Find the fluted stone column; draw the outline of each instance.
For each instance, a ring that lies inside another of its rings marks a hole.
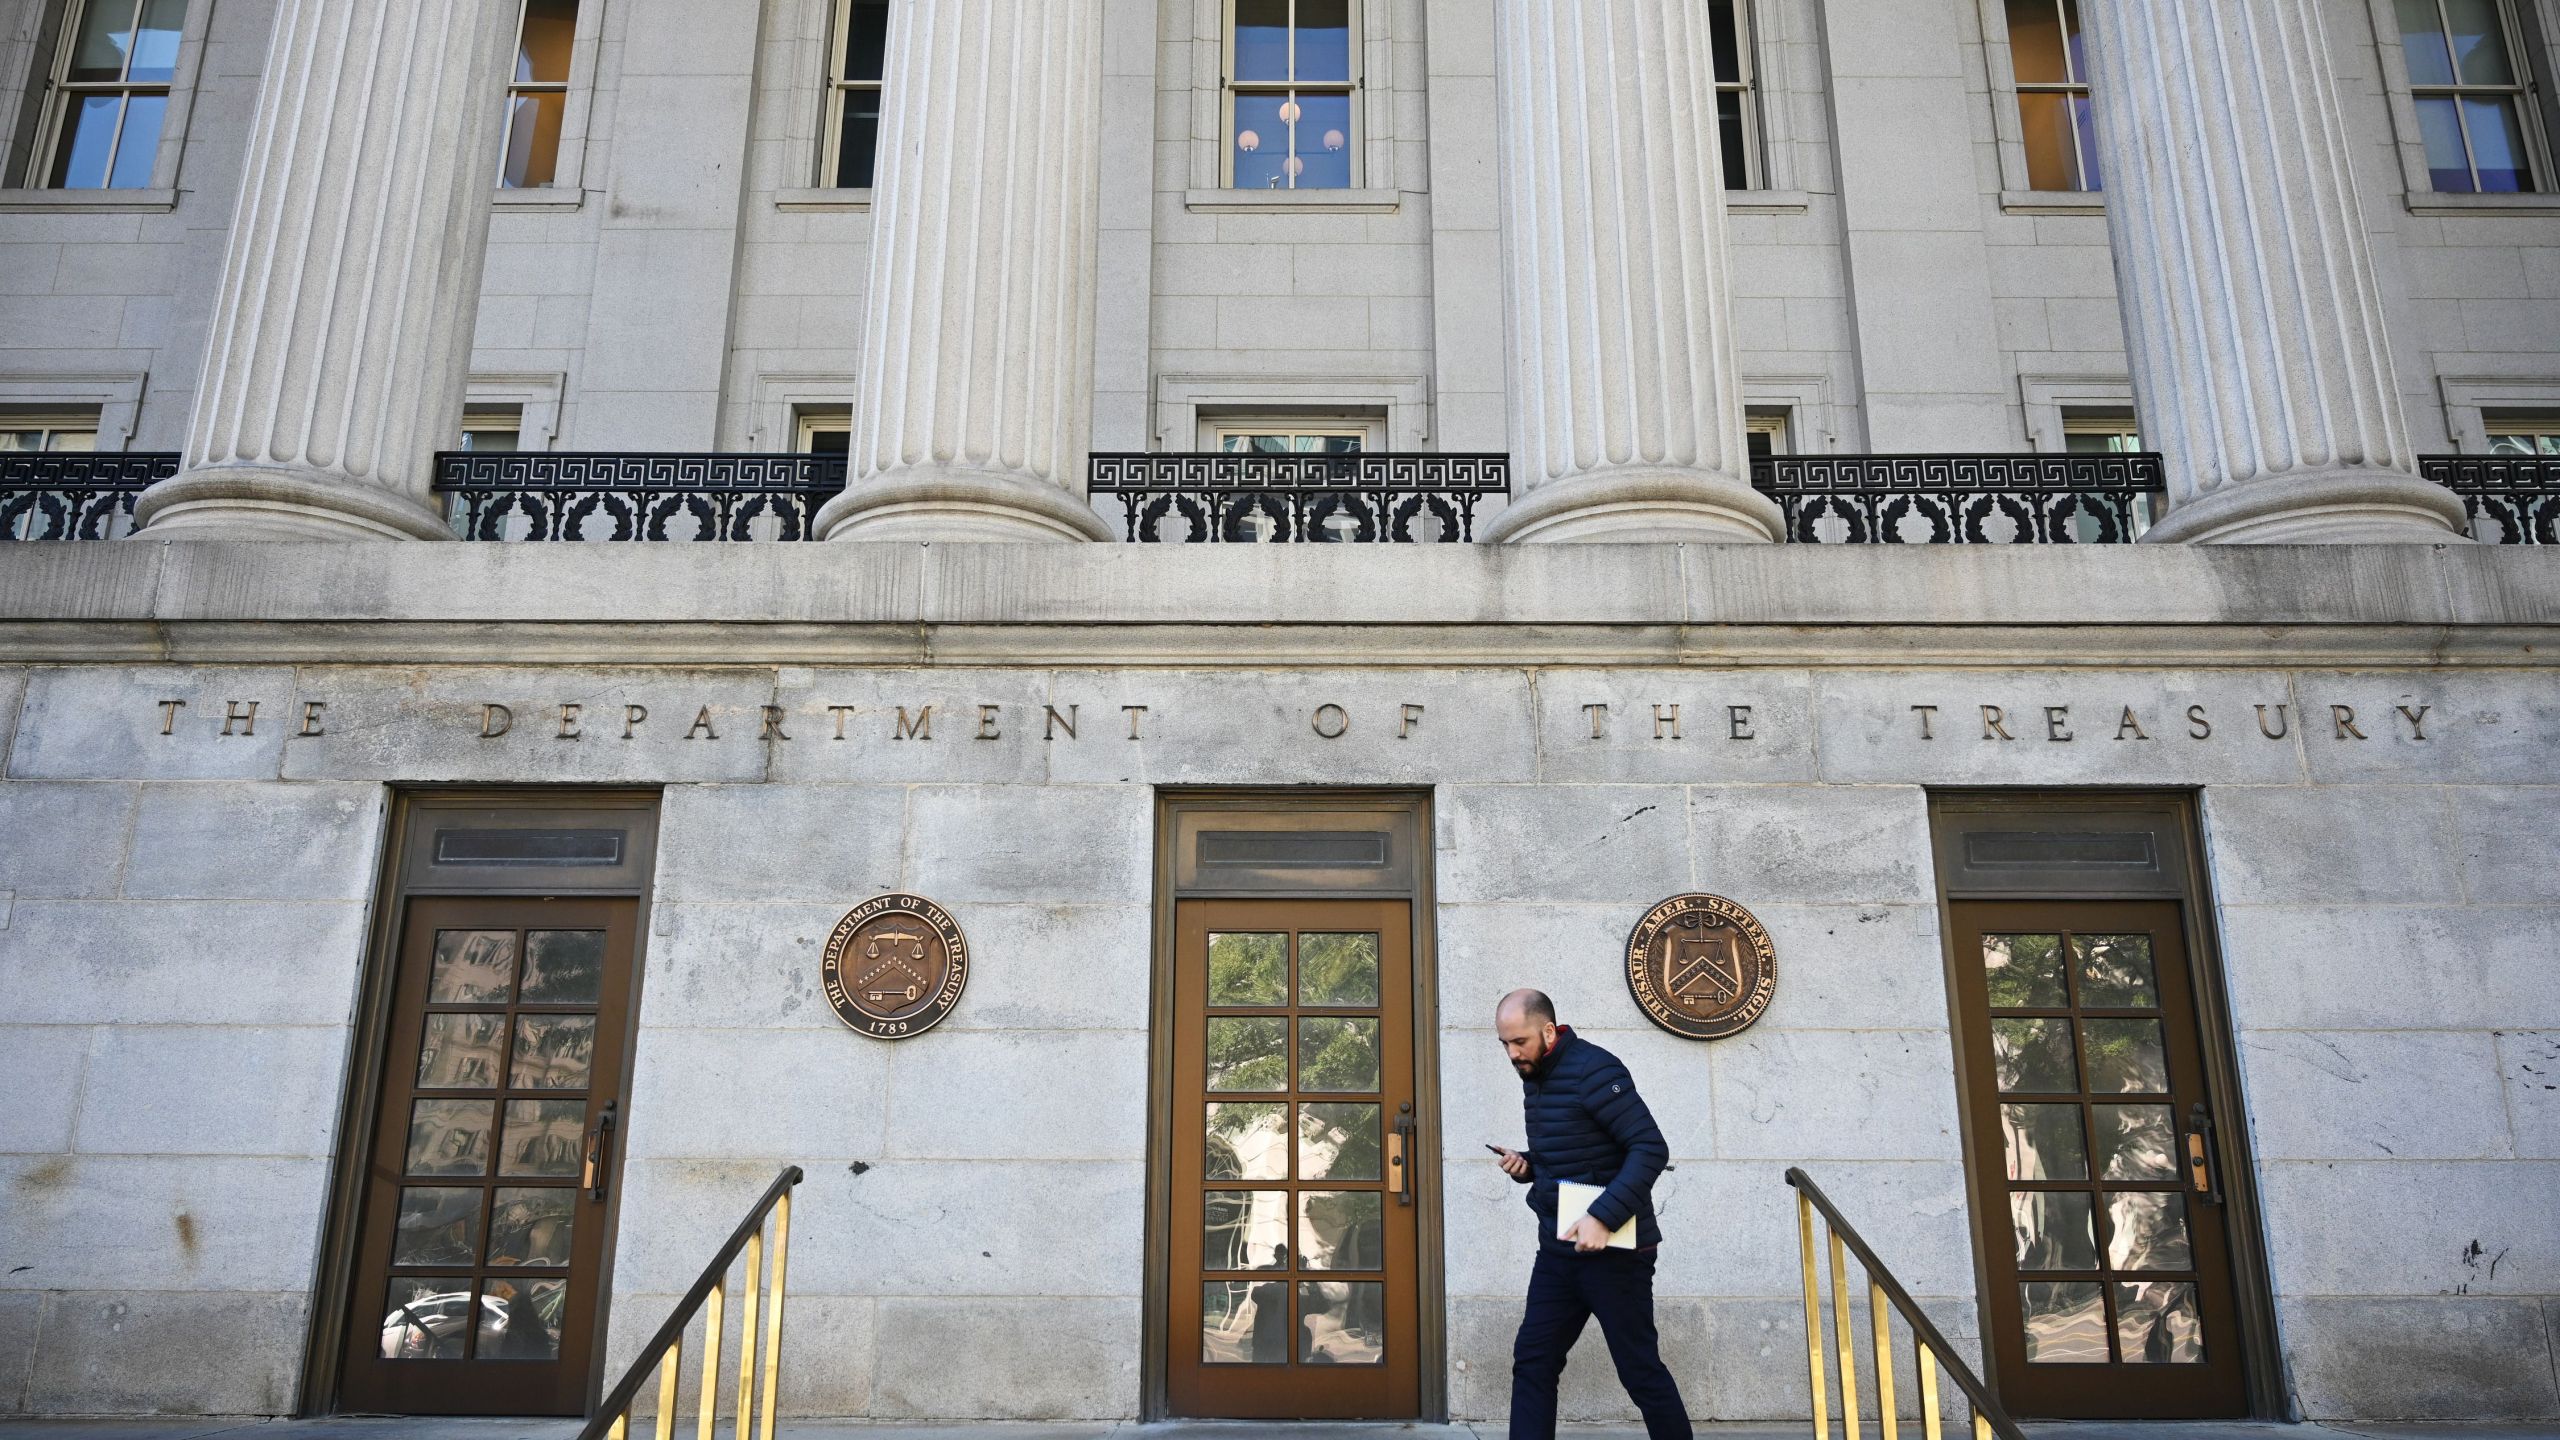
[[[1741,386],[1732,327],[1730,256],[1706,9],[1687,0],[1497,0],[1501,176],[1510,327],[1515,500],[1486,527],[1486,538],[1505,541],[1770,541],[1783,530],[1778,507],[1750,489]]]
[[[181,473],[146,492],[136,506],[149,538],[289,539],[450,538],[431,498],[431,455],[458,440],[488,231],[517,0],[282,0],[277,10]]]
[[[1091,418],[1101,76],[1102,0],[940,0],[891,8],[868,300],[847,490],[820,511],[817,530],[828,540],[1104,540],[1112,534],[1083,500]]]
[[[2157,541],[2352,542],[2455,540],[2466,524],[2459,501],[2416,474],[2318,0],[2084,0],[2109,226],[2145,443],[2166,455],[2171,509],[2146,538]]]

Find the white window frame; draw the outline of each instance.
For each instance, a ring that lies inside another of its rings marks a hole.
[[[2023,115],[2014,54],[2007,25],[2007,0],[1977,0],[1976,12],[1981,30],[1985,75],[1993,101],[1994,133],[1998,149],[2004,213],[2103,216],[2105,205],[2104,190],[2040,191],[2033,188],[2027,157]],[[2051,90],[2054,86],[2037,85],[2030,90]],[[2079,89],[2089,92],[2093,87],[2083,83]]]
[[[516,437],[515,452],[521,452],[542,447],[527,445],[523,412],[520,407],[497,405],[472,405],[466,407],[460,428],[465,442],[457,448],[469,449],[468,437],[475,434],[505,433]]]
[[[1212,421],[1285,417],[1284,423],[1297,424],[1324,417],[1356,417],[1365,424],[1383,418],[1383,428],[1372,449],[1406,452],[1428,451],[1432,443],[1431,381],[1421,375],[1260,375],[1169,373],[1157,376],[1155,446],[1162,450],[1214,449]]]
[[[2560,0],[2498,0],[2507,25],[2512,58],[2523,68],[2524,102],[2520,107],[2526,147],[2540,190],[2523,193],[2436,192],[2416,106],[2416,93],[2401,40],[2394,0],[2366,0],[2402,170],[2404,207],[2412,214],[2461,214],[2482,212],[2560,214],[2560,169],[2554,168],[2555,128],[2560,126],[2560,106],[2555,106],[2554,77],[2560,75]]]
[[[0,43],[0,117],[12,117],[0,170],[0,212],[64,210],[109,211],[168,210],[176,207],[178,178],[209,25],[211,0],[189,0],[170,82],[130,88],[166,93],[167,102],[147,188],[57,190],[46,184],[61,128],[68,66],[76,41],[77,21],[89,0],[59,0],[39,12],[41,22]]]
[[[548,451],[554,447],[560,426],[565,392],[565,373],[555,372],[489,372],[470,375],[466,388],[464,429],[472,429],[473,409],[485,414],[496,409],[513,408],[521,451]]]
[[[2491,411],[2527,411],[2560,414],[2560,373],[2541,377],[2503,377],[2447,376],[2439,379],[2448,427],[2458,454],[2481,455],[2489,453],[2488,435],[2491,429],[2487,416]]]
[[[0,432],[16,433],[43,432],[49,440],[39,453],[94,453],[105,449],[97,412],[72,410],[49,412],[10,413],[0,408]],[[52,436],[62,433],[78,433],[90,436],[91,445],[83,452],[57,452],[49,442]],[[26,452],[0,451],[0,454]]]
[[[1226,78],[1232,72],[1233,0],[1188,0],[1192,18],[1191,165],[1185,208],[1194,213],[1249,212],[1278,208],[1319,213],[1394,213],[1400,206],[1400,185],[1423,183],[1428,161],[1419,142],[1400,146],[1396,122],[1399,40],[1413,62],[1418,85],[1422,70],[1418,37],[1399,37],[1395,21],[1396,8],[1413,0],[1352,0],[1352,125],[1346,143],[1352,154],[1352,189],[1234,189],[1231,147],[1233,94]]]
[[[794,418],[794,453],[813,453],[815,437],[820,434],[843,434],[849,438],[852,430],[852,415],[849,407],[810,407],[799,409]]]
[[[561,128],[552,184],[544,187],[510,188],[501,184],[503,166],[491,176],[495,204],[508,211],[565,212],[578,210],[583,204],[583,167],[591,119],[606,0],[579,0],[567,82],[514,82],[512,68],[518,48],[508,51],[509,76],[507,125],[512,125],[512,97],[520,91],[565,92]],[[520,47],[525,5],[519,2],[515,45]]]
[[[2090,431],[2075,429],[2074,412],[2106,412],[2133,416],[2138,432],[2140,415],[2131,378],[2120,375],[2024,375],[2020,382],[2027,436],[2035,452],[2051,454],[2068,453],[2068,435]]]
[[[91,417],[97,436],[96,449],[101,452],[120,452],[129,449],[148,377],[143,372],[112,374],[0,374],[0,409],[25,418]]]
[[[1226,453],[1224,441],[1231,435],[1276,433],[1359,439],[1362,453],[1385,451],[1387,423],[1383,414],[1236,413],[1224,412],[1201,416],[1199,423],[1199,450],[1210,453]],[[1315,454],[1324,452],[1289,452]]]
[[[1236,0],[1223,0],[1220,145],[1220,189],[1235,190],[1233,147],[1229,138],[1234,134],[1236,101],[1244,95],[1340,95],[1345,97],[1350,126],[1345,146],[1349,167],[1349,185],[1304,193],[1334,195],[1362,189],[1366,178],[1363,91],[1365,87],[1365,0],[1345,0],[1348,16],[1348,59],[1351,75],[1344,81],[1243,81],[1235,78]],[[1291,69],[1295,70],[1296,7],[1301,0],[1286,0],[1290,7]],[[1293,195],[1301,193],[1292,176],[1292,183],[1279,189]]]
[[[1745,436],[1767,436],[1769,454],[1773,456],[1792,454],[1792,409],[1754,406],[1745,410]]]
[[[829,43],[824,66],[824,100],[819,128],[820,156],[815,188],[851,196],[868,196],[872,187],[847,187],[836,184],[841,156],[842,119],[849,96],[853,91],[866,91],[876,96],[885,89],[885,57],[883,78],[875,80],[849,80],[842,74],[854,4],[851,0],[830,0]],[[878,159],[875,149],[874,166],[876,175]]]
[[[1759,417],[1783,417],[1785,445],[1772,453],[1811,455],[1836,451],[1835,419],[1829,377],[1818,375],[1745,376],[1743,390],[1747,431]]]

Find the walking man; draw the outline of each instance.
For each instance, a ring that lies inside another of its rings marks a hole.
[[[1659,1356],[1652,1291],[1660,1235],[1650,1189],[1668,1162],[1668,1148],[1622,1061],[1558,1023],[1553,1002],[1541,991],[1522,989],[1505,996],[1497,1010],[1497,1035],[1523,1083],[1527,1151],[1494,1148],[1506,1175],[1529,1186],[1528,1203],[1540,1219],[1539,1246],[1515,1348],[1509,1440],[1554,1440],[1559,1382],[1570,1351],[1591,1317],[1597,1317],[1620,1379],[1643,1416],[1649,1440],[1690,1440],[1693,1431],[1676,1383]],[[1601,1186],[1603,1191],[1564,1239],[1557,1236],[1557,1184],[1562,1180]],[[1633,1217],[1636,1249],[1608,1248],[1610,1234]]]

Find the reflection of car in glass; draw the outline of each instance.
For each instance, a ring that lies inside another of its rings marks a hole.
[[[471,1298],[467,1289],[443,1293],[416,1295],[387,1314],[383,1323],[381,1353],[384,1359],[456,1359],[463,1355],[463,1333]],[[485,1295],[480,1302],[484,1349],[493,1337],[503,1336],[509,1323],[506,1301]]]

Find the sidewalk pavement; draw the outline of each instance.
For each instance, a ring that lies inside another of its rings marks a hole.
[[[1004,1424],[926,1424],[801,1420],[782,1422],[776,1440],[1264,1440],[1505,1440],[1499,1421],[1432,1425],[1240,1422]],[[337,1418],[307,1421],[211,1417],[137,1420],[0,1419],[0,1440],[320,1440],[575,1440],[579,1421]],[[2026,1425],[2030,1440],[2560,1440],[2560,1421],[2496,1424],[2327,1422],[2322,1424],[2118,1422]],[[1707,1424],[1697,1427],[1701,1440],[1806,1440],[1806,1424]],[[1559,1440],[1644,1440],[1641,1428],[1566,1425]],[[694,1433],[689,1419],[677,1429],[688,1438]],[[1871,1421],[1861,1434],[1877,1436]],[[635,1425],[636,1436],[653,1433]]]

